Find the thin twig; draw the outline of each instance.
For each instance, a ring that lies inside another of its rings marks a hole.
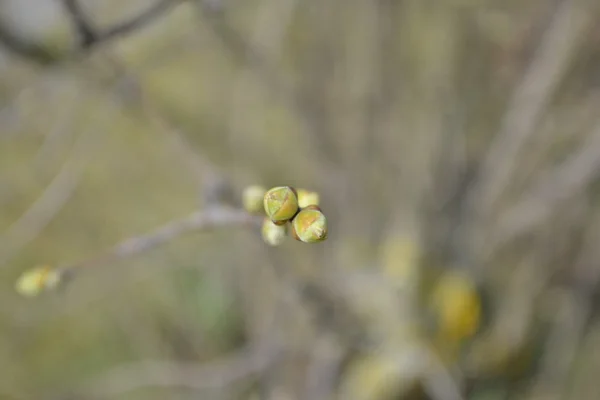
[[[69,274],[76,270],[86,267],[93,267],[117,261],[126,258],[134,256],[164,244],[180,236],[195,232],[230,226],[254,226],[263,220],[259,217],[253,216],[242,210],[224,207],[214,207],[206,210],[194,212],[182,219],[170,222],[149,233],[138,236],[132,237],[114,246],[96,257],[62,267],[60,272]]]
[[[81,178],[85,166],[90,159],[89,154],[90,146],[96,136],[96,130],[91,130],[82,134],[73,148],[71,158],[63,166],[60,171],[32,206],[15,222],[9,228],[0,238],[0,266],[9,262],[21,248],[31,241],[41,232],[71,197]]]

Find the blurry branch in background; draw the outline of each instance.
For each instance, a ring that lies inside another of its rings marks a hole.
[[[224,13],[216,11],[207,1],[193,0],[202,22],[206,22],[225,48],[237,61],[246,66],[248,70],[253,72],[268,91],[276,100],[281,101],[302,126],[305,133],[312,143],[312,147],[318,156],[320,162],[325,165],[321,170],[323,174],[331,174],[339,179],[341,171],[339,167],[332,161],[335,151],[325,128],[323,118],[319,112],[315,112],[311,99],[307,98],[299,93],[282,75],[263,50],[248,40],[244,35],[229,24]],[[279,15],[284,21],[291,18],[291,14],[296,5],[296,0],[287,0],[281,4],[283,16]],[[265,37],[269,32],[262,33],[257,29],[254,36]],[[271,44],[272,50],[276,50],[278,46],[274,39]],[[264,15],[269,14],[273,10],[265,10]],[[278,27],[284,31],[285,23]]]
[[[322,337],[319,338],[310,353],[310,360],[307,369],[307,375],[303,398],[308,399],[325,399],[330,398],[331,394],[335,392],[335,385],[338,377],[343,366],[344,357],[345,353],[338,343],[335,342],[331,335],[322,333]]]
[[[517,159],[530,138],[535,134],[539,118],[547,107],[555,89],[562,79],[565,71],[572,59],[579,40],[587,25],[582,5],[577,0],[559,0],[556,4],[554,14],[542,35],[538,47],[534,52],[531,60],[515,90],[509,102],[498,132],[493,138],[488,151],[478,172],[478,179],[469,199],[474,219],[483,218],[484,223],[488,220],[494,207],[505,190],[517,165]],[[482,220],[474,223],[479,225]]]
[[[72,278],[81,269],[100,266],[116,262],[122,259],[134,256],[169,242],[185,234],[225,227],[259,226],[263,218],[250,215],[246,211],[225,207],[214,206],[203,210],[194,212],[182,219],[169,222],[153,231],[146,234],[129,238],[96,256],[79,262],[54,269],[47,267],[33,269],[23,274],[17,283],[17,290],[24,296],[35,296],[44,290],[53,289],[57,283],[64,283]]]
[[[193,212],[187,217],[180,220],[170,222],[148,234],[128,239],[99,255],[87,260],[53,270],[46,268],[39,268],[26,273],[16,285],[21,294],[36,295],[40,291],[48,288],[45,283],[53,286],[57,280],[62,281],[73,276],[76,271],[82,268],[106,264],[141,253],[170,241],[186,233],[226,226],[259,226],[263,219],[250,215],[244,210],[226,207],[229,184],[207,158],[193,151],[185,140],[184,134],[172,125],[153,104],[142,89],[143,85],[137,79],[114,54],[106,50],[103,54],[112,65],[116,83],[124,82],[132,84],[137,91],[135,98],[145,117],[157,131],[162,132],[184,157],[191,170],[201,181],[205,210]],[[173,1],[158,2],[154,7],[125,24],[112,28],[104,33],[98,33],[84,11],[75,0],[64,0],[64,4],[83,41],[89,47],[103,40],[134,29],[151,20],[166,10]],[[102,79],[96,77],[94,81],[98,86],[102,86]],[[65,174],[79,170],[65,167]],[[119,94],[119,90],[113,90],[113,94]],[[115,100],[113,107],[121,103]],[[46,219],[36,218],[42,222]],[[62,189],[59,193],[67,193]]]
[[[61,267],[57,271],[62,277],[69,278],[78,270],[89,267],[93,267],[107,264],[142,253],[164,244],[182,235],[200,231],[204,231],[217,228],[247,226],[258,226],[263,220],[259,217],[251,216],[245,211],[231,208],[215,206],[201,211],[197,211],[180,220],[172,221],[149,233],[129,238],[95,257],[73,264]]]
[[[531,389],[535,398],[542,398],[550,400],[559,399],[568,397],[569,376],[574,366],[576,354],[580,349],[580,344],[588,330],[590,318],[594,312],[594,297],[600,278],[600,269],[589,267],[595,263],[598,252],[598,241],[600,233],[600,218],[596,215],[586,230],[579,253],[574,262],[570,284],[574,286],[574,290],[558,289],[551,293],[553,306],[550,332],[545,347],[552,350],[547,352],[542,356],[539,369],[535,377]],[[587,209],[588,213],[594,211]]]
[[[262,373],[270,366],[275,355],[272,348],[243,349],[233,354],[205,364],[163,361],[142,361],[129,364],[119,365],[103,375],[82,386],[81,391],[86,395],[109,397],[117,396],[135,390],[152,387],[160,387],[179,388],[195,390],[222,390],[230,388],[234,384]]]
[[[90,160],[90,151],[98,132],[94,129],[90,129],[80,135],[71,152],[71,157],[63,164],[62,168],[31,207],[17,220],[9,228],[0,238],[0,266],[6,265],[19,250],[37,236],[60,210],[68,200],[74,192],[81,178],[85,166]]]
[[[46,65],[68,61],[77,58],[93,48],[117,38],[131,34],[151,23],[182,1],[176,0],[158,0],[145,10],[127,20],[105,29],[95,29],[86,16],[77,0],[62,0],[63,7],[68,13],[79,36],[79,46],[66,55],[59,56],[52,53],[46,48],[21,37],[15,33],[4,23],[0,21],[0,43],[9,51],[16,55],[40,65]]]
[[[129,71],[123,62],[113,53],[105,50],[104,54],[114,69],[119,78],[134,87],[137,95],[135,97],[145,117],[156,130],[166,135],[168,140],[183,157],[189,168],[202,187],[203,204],[209,206],[231,201],[233,196],[230,184],[219,170],[203,155],[192,149],[190,145],[185,138],[185,134],[168,121],[143,91],[143,85],[135,75]],[[157,1],[154,5],[130,20],[103,31],[99,30],[88,16],[78,0],[63,0],[64,7],[72,23],[79,35],[82,47],[91,48],[96,44],[141,28],[163,14],[176,4],[182,3],[182,0],[167,0]]]
[[[137,15],[128,20],[115,25],[107,29],[103,30],[94,27],[94,24],[88,19],[81,6],[78,0],[62,0],[62,4],[71,17],[71,20],[79,35],[81,49],[88,49],[97,45],[119,37],[127,35],[149,24],[161,16],[180,1],[177,0],[158,0],[152,5]]]
[[[243,52],[248,53],[251,43],[259,43],[262,53],[261,59],[266,60],[256,63],[258,67],[265,65],[267,57],[274,61],[280,59],[282,43],[285,37],[285,33],[291,21],[297,4],[297,0],[283,0],[273,4],[269,1],[263,1],[258,8],[255,26],[249,36],[248,43],[243,46],[249,49]],[[235,75],[231,91],[231,107],[228,131],[235,132],[243,129],[246,122],[244,115],[249,104],[254,103],[254,93],[247,88],[255,81],[254,64],[246,62]],[[245,141],[229,140],[229,145],[235,150],[244,150]],[[223,29],[213,22],[210,25],[215,33],[220,34],[221,42],[226,43]],[[220,17],[209,15],[208,17],[212,19]],[[255,50],[249,54],[256,54]],[[269,74],[271,80],[274,78]]]
[[[565,200],[579,195],[600,175],[600,121],[592,132],[588,134],[578,150],[560,165],[548,171],[543,172],[541,177],[534,183],[529,191],[523,195],[522,199],[513,206],[502,216],[494,238],[494,243],[496,247],[534,228],[547,219]]]

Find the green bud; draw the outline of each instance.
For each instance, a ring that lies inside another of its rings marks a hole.
[[[310,206],[301,210],[292,221],[292,236],[296,239],[306,243],[314,243],[324,241],[327,237],[328,234],[327,221],[325,216],[317,206]]]
[[[309,191],[304,189],[298,189],[298,200],[299,206],[300,208],[304,208],[311,205],[316,205],[318,206],[320,201],[319,194],[316,192]]]
[[[276,187],[269,190],[264,196],[264,208],[267,215],[274,223],[288,221],[296,215],[299,209],[297,195],[293,188],[286,186]]]
[[[264,241],[268,244],[272,246],[277,246],[283,243],[287,235],[287,225],[278,225],[274,223],[269,219],[265,218],[263,222],[262,229],[262,236]]]
[[[265,194],[268,191],[263,186],[257,185],[253,185],[245,188],[242,194],[242,198],[244,209],[248,212],[252,214],[258,214],[262,212],[263,208],[263,201]]]

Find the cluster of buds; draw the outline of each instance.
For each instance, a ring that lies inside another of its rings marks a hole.
[[[289,233],[297,240],[307,243],[315,243],[323,241],[327,238],[327,219],[319,207],[319,197],[318,193],[302,189],[297,190],[288,186],[275,187],[268,190],[259,186],[250,186],[243,192],[243,203],[246,210],[252,214],[266,213],[262,228],[262,235],[265,242],[271,245],[276,246],[282,243]]]

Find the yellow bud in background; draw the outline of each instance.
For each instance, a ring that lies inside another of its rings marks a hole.
[[[254,214],[260,214],[263,210],[263,202],[267,189],[262,186],[258,185],[253,185],[245,188],[242,194],[243,208],[248,212]]]
[[[458,342],[475,334],[479,327],[481,320],[481,300],[474,283],[468,276],[457,272],[448,272],[440,277],[432,293],[431,300],[431,306],[438,319],[438,333],[446,342]]]
[[[264,241],[268,244],[272,246],[277,246],[283,243],[287,235],[287,225],[278,225],[274,223],[269,219],[265,218],[263,222],[262,229],[262,236]]]
[[[300,208],[304,208],[313,205],[319,205],[320,199],[319,194],[316,192],[309,191],[305,189],[298,189],[298,203]]]
[[[402,398],[415,388],[422,366],[419,357],[407,342],[407,347],[395,348],[385,348],[373,353],[360,356],[352,362],[343,378],[340,389],[340,398],[351,400],[392,400]]]
[[[27,297],[33,297],[39,295],[42,291],[54,288],[60,281],[60,273],[49,266],[42,266],[26,271],[17,281],[15,287],[16,291],[21,295]]]
[[[282,186],[273,188],[267,191],[264,196],[264,208],[267,215],[273,222],[283,222],[292,219],[297,213],[299,209],[297,195],[295,190],[288,186]]]
[[[306,243],[314,243],[326,240],[328,233],[327,221],[325,216],[317,206],[310,206],[301,210],[292,221],[292,236],[296,239]]]

